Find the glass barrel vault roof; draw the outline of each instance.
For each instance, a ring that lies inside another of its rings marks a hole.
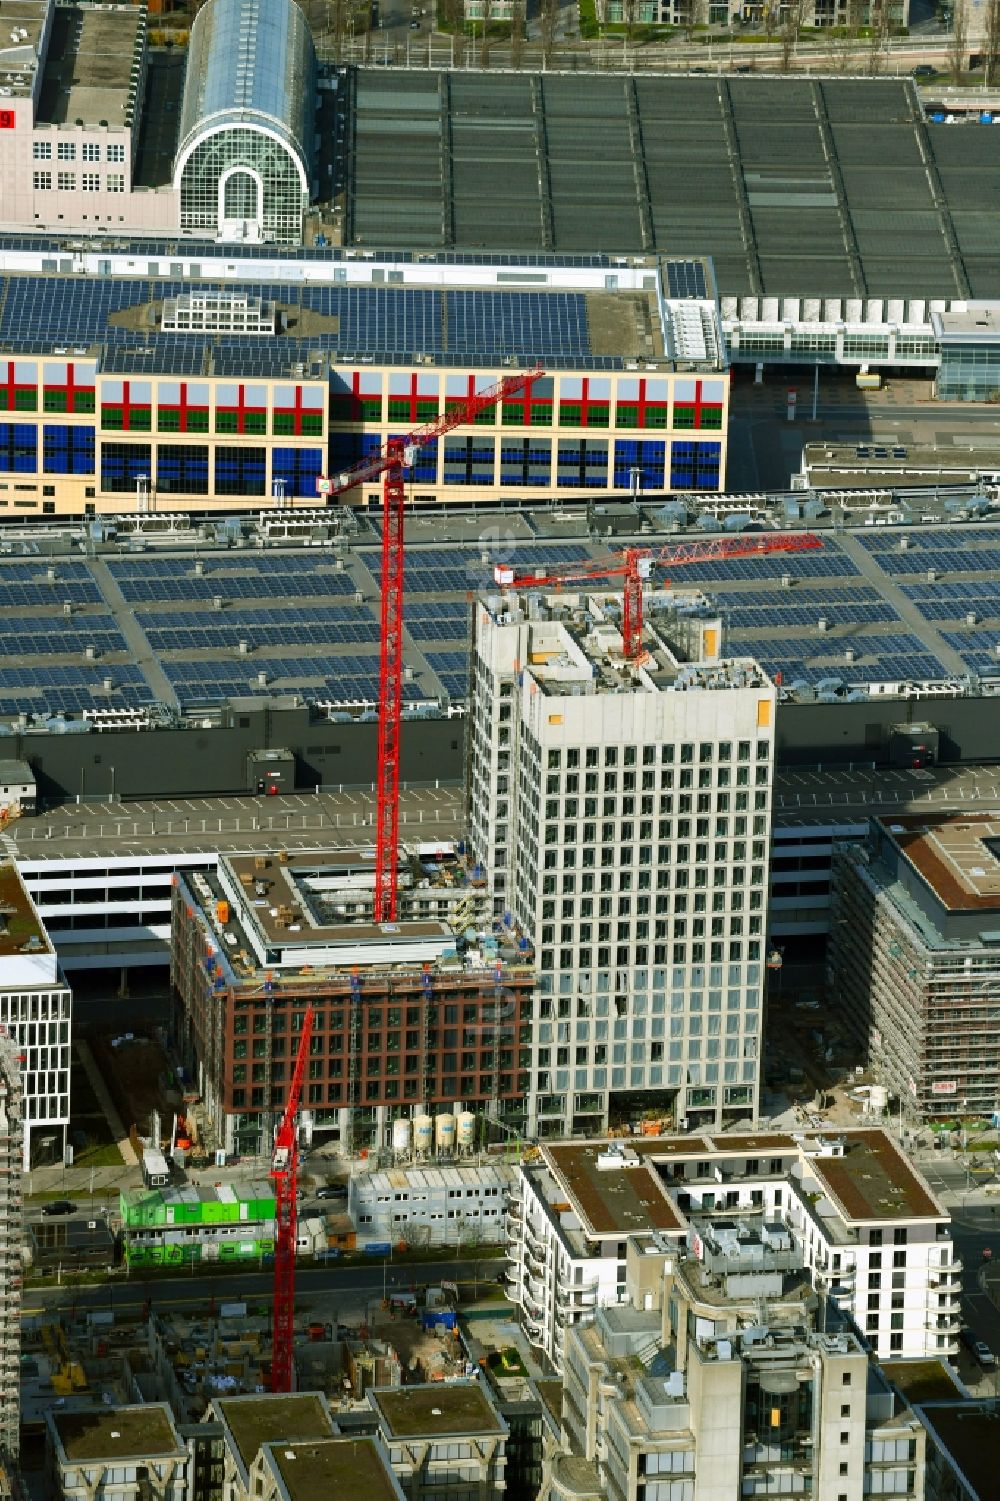
[[[197,16],[191,31],[180,123],[178,162],[205,131],[227,125],[262,125],[276,131],[294,151],[304,167],[308,160],[309,121],[314,107],[315,55],[312,37],[302,12],[292,0],[208,0]]]

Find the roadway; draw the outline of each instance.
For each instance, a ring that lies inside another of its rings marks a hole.
[[[21,1317],[46,1317],[62,1310],[102,1310],[121,1313],[140,1312],[147,1303],[154,1308],[204,1308],[211,1301],[244,1301],[257,1304],[270,1301],[273,1290],[273,1271],[260,1269],[241,1273],[228,1266],[212,1276],[193,1263],[190,1269],[171,1276],[143,1277],[140,1272],[110,1276],[101,1284],[69,1285],[57,1283],[55,1276],[45,1283],[24,1288]],[[493,1283],[507,1262],[502,1258],[475,1260],[458,1258],[427,1261],[376,1260],[369,1264],[298,1266],[296,1273],[297,1304],[310,1313],[322,1312],[326,1319],[335,1322],[349,1310],[363,1312],[368,1303],[385,1292],[438,1284],[444,1278],[475,1291]]]
[[[696,42],[680,35],[660,42],[630,42],[623,33],[582,41],[575,36],[575,18],[563,3],[553,29],[551,43],[542,38],[542,20],[529,17],[527,35],[514,58],[509,40],[491,40],[484,54],[481,22],[475,35],[470,21],[462,34],[453,35],[433,30],[433,16],[421,17],[417,29],[410,29],[409,7],[386,7],[382,22],[365,35],[347,36],[338,51],[330,32],[320,32],[315,40],[321,61],[392,67],[477,70],[490,68],[584,72],[690,72],[705,73],[798,71],[819,73],[853,71],[906,78],[918,64],[933,64],[944,77],[926,82],[938,97],[950,76],[952,42],[949,34],[933,26],[910,38],[893,38],[874,54],[868,39],[799,40],[785,62],[782,41],[745,43],[737,33],[721,30],[702,33]],[[985,108],[995,101],[995,90],[983,95]]]

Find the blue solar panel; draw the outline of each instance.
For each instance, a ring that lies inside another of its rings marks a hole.
[[[194,573],[194,564],[188,560],[117,560],[108,562],[124,597],[130,603],[202,601],[220,597],[226,600],[247,599],[331,598],[355,593],[356,585],[347,573],[317,562],[315,556],[265,555],[241,558],[238,562],[210,565],[202,575]]]
[[[688,261],[666,262],[667,293],[670,298],[706,298],[707,292],[704,268],[699,262]]]

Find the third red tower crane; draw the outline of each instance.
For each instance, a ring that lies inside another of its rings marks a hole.
[[[388,439],[380,450],[333,479],[326,493],[338,495],[381,476],[383,480],[381,582],[381,636],[379,721],[376,786],[376,843],[374,916],[376,922],[394,922],[397,908],[399,744],[402,703],[404,526],[405,496],[404,470],[420,447],[460,426],[472,423],[478,414],[524,389],[545,373],[539,367],[507,377],[456,402],[449,403],[442,415],[405,435]]]
[[[774,534],[755,534],[686,542],[658,549],[629,547],[620,557],[566,565],[550,573],[518,574],[510,565],[498,565],[494,570],[494,581],[502,587],[525,589],[556,587],[592,579],[625,576],[622,627],[623,648],[626,659],[635,660],[641,655],[643,630],[642,589],[655,566],[680,566],[699,561],[751,557],[764,554],[801,552],[822,547],[822,540],[812,533]]]
[[[292,1079],[284,1112],[275,1137],[270,1175],[275,1187],[275,1229],[271,1387],[273,1392],[291,1391],[293,1350],[298,1172],[297,1116],[312,1031],[314,1012],[311,1004],[305,1012]]]

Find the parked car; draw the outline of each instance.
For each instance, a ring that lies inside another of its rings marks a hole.
[[[339,1183],[325,1185],[319,1188],[316,1193],[316,1198],[319,1200],[338,1199],[347,1198],[348,1194],[347,1184]]]
[[[961,1332],[961,1338],[963,1342],[981,1366],[985,1369],[994,1369],[997,1363],[995,1355],[987,1343],[976,1335],[975,1331],[965,1327]]]
[[[912,71],[912,76],[917,79],[925,79],[937,77],[937,69],[932,65],[926,63],[915,66]]]
[[[77,1205],[69,1200],[61,1199],[48,1202],[43,1206],[42,1213],[44,1217],[69,1215],[77,1212]]]

